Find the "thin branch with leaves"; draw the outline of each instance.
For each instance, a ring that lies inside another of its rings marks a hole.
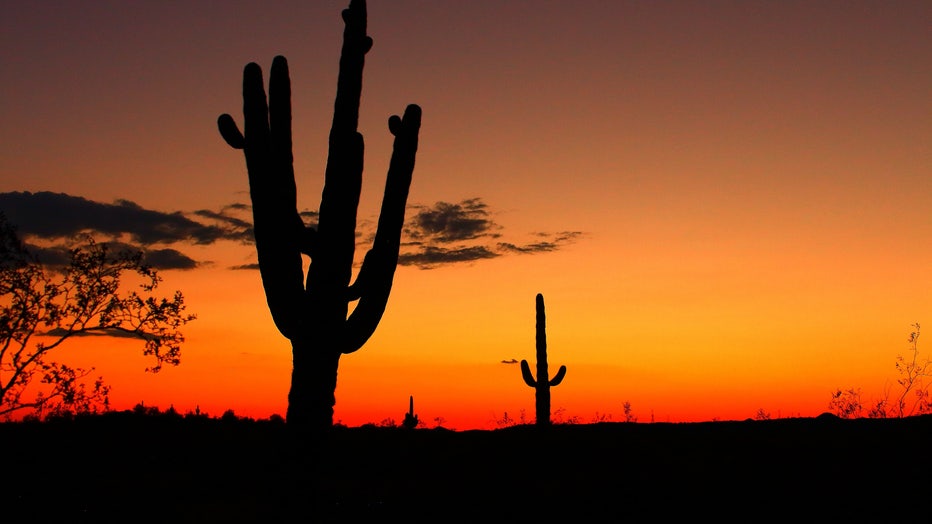
[[[128,337],[144,341],[143,355],[153,359],[146,371],[157,372],[165,365],[178,366],[184,337],[180,328],[197,316],[186,313],[183,295],[176,291],[170,299],[153,296],[162,279],[155,270],[144,264],[142,252],[125,250],[113,254],[106,243],[98,243],[88,235],[78,239],[70,250],[70,263],[63,268],[46,267],[24,247],[12,225],[0,213],[0,418],[10,418],[14,412],[31,408],[38,416],[62,411],[85,412],[108,408],[110,389],[99,376],[91,385],[83,382],[94,370],[68,366],[51,360],[49,354],[73,337],[93,335]],[[127,291],[126,276],[136,281],[137,288]]]

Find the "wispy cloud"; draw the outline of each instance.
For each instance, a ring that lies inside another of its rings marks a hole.
[[[145,335],[114,328],[105,328],[86,331],[76,331],[63,328],[54,328],[43,333],[43,335],[57,337],[69,336],[86,337],[101,337],[124,338],[138,338],[145,337]]]
[[[479,198],[472,198],[453,204],[441,201],[431,206],[416,206],[411,208],[416,211],[407,222],[404,231],[404,241],[399,258],[399,265],[417,266],[422,269],[431,269],[448,264],[472,262],[513,254],[531,254],[553,252],[575,242],[584,235],[582,231],[544,232],[531,233],[532,241],[525,243],[502,240],[504,228],[495,222],[487,204]]]
[[[521,245],[505,242],[501,242],[496,245],[500,251],[524,254],[542,253],[555,251],[565,246],[578,240],[584,234],[579,231],[565,231],[554,233],[537,232],[533,234],[540,240]]]
[[[225,231],[225,239],[249,244],[254,242],[254,232],[252,222],[245,218],[250,211],[250,205],[239,203],[235,203],[224,207],[219,211],[215,211],[203,209],[196,211],[192,214],[200,219],[213,224],[213,226]]]
[[[412,265],[424,268],[431,268],[441,264],[447,264],[461,262],[471,262],[484,259],[495,258],[501,254],[491,251],[487,246],[482,246],[447,248],[440,246],[429,245],[420,247],[416,250],[400,253],[398,263],[402,265]]]

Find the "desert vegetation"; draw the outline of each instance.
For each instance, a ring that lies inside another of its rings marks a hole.
[[[566,366],[562,364],[554,377],[550,378],[548,369],[546,331],[546,318],[543,294],[536,294],[536,323],[535,327],[536,347],[536,375],[532,374],[529,364],[525,359],[521,361],[522,378],[527,385],[535,390],[535,409],[536,423],[541,426],[546,426],[550,424],[550,417],[551,399],[550,388],[559,385],[562,381],[566,373]]]
[[[842,418],[885,418],[892,417],[901,418],[914,415],[932,414],[932,399],[929,379],[932,375],[932,359],[919,353],[920,323],[912,324],[913,329],[908,336],[909,351],[906,355],[898,355],[895,362],[897,389],[888,389],[878,398],[867,401],[862,398],[861,388],[836,389],[831,395],[831,399],[828,406],[832,413]]]
[[[897,460],[892,454],[922,450],[932,433],[932,417],[924,415],[885,419],[822,417],[694,423],[624,423],[555,424],[543,429],[532,423],[487,430],[451,431],[440,427],[411,429],[398,425],[333,426],[319,446],[308,448],[302,433],[293,431],[280,415],[264,419],[239,418],[231,410],[218,415],[159,409],[141,404],[130,410],[54,417],[0,424],[5,474],[0,477],[0,501],[6,522],[111,522],[145,511],[144,520],[162,522],[262,522],[298,519],[333,522],[404,517],[407,521],[466,521],[569,517],[593,522],[624,515],[637,519],[704,517],[738,521],[765,511],[769,518],[792,518],[802,512],[815,519],[846,520],[889,516],[889,502],[908,493],[923,493],[931,487],[927,468],[918,460]],[[924,505],[911,504],[897,509],[898,517],[928,515]],[[863,489],[871,495],[852,500]]]
[[[97,333],[140,340],[152,371],[180,364],[181,328],[196,317],[187,313],[181,292],[165,298],[153,294],[161,280],[137,252],[117,253],[89,238],[71,251],[68,265],[52,272],[28,254],[0,214],[0,418],[28,410],[28,415],[0,423],[0,518],[5,522],[195,522],[544,521],[567,520],[580,522],[706,519],[731,521],[808,520],[832,522],[928,518],[928,507],[914,502],[932,488],[923,453],[932,436],[931,360],[920,352],[918,322],[908,337],[908,351],[895,361],[896,383],[878,399],[863,399],[860,387],[832,390],[825,413],[815,417],[776,417],[762,407],[742,421],[666,423],[642,416],[626,400],[617,419],[607,410],[587,419],[553,406],[551,394],[568,373],[565,364],[550,375],[543,294],[536,294],[535,370],[527,359],[520,362],[522,382],[535,391],[535,412],[496,415],[491,430],[450,430],[441,415],[427,423],[416,413],[414,397],[379,421],[350,428],[333,419],[340,356],[360,350],[379,325],[391,292],[420,132],[421,108],[413,103],[387,123],[394,142],[376,234],[352,283],[364,145],[358,126],[364,60],[373,43],[367,32],[365,1],[353,0],[343,13],[344,29],[324,188],[317,225],[305,224],[297,208],[291,129],[291,87],[287,59],[273,58],[267,96],[261,68],[252,62],[243,69],[244,130],[226,113],[217,122],[222,139],[244,153],[252,205],[259,270],[267,304],[277,330],[292,343],[293,365],[287,412],[260,419],[240,416],[231,408],[219,414],[139,403],[127,411],[111,409],[107,384],[91,372],[54,361],[51,353],[70,338]],[[126,292],[122,275],[138,280],[138,289]]]
[[[0,419],[9,419],[30,412],[35,417],[95,412],[108,409],[110,388],[101,377],[92,377],[93,370],[74,367],[55,358],[70,339],[97,335],[129,339],[142,343],[142,354],[151,362],[146,371],[157,373],[164,366],[178,366],[184,339],[182,327],[197,317],[187,312],[183,294],[178,290],[170,297],[159,297],[156,292],[162,279],[157,271],[146,265],[141,250],[113,249],[109,243],[98,243],[90,235],[76,239],[61,264],[47,263],[25,247],[12,224],[0,212]]]

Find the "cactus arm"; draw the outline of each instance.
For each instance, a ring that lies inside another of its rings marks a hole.
[[[274,59],[271,73],[269,104],[266,100],[261,68],[253,62],[244,67],[243,88],[245,135],[241,134],[232,117],[226,113],[218,118],[219,133],[231,147],[244,150],[253,205],[254,225],[261,277],[272,317],[277,327],[286,337],[291,338],[295,335],[301,316],[304,274],[302,269],[300,239],[305,228],[296,209],[296,195],[291,147],[290,82],[286,60],[279,56]]]
[[[317,231],[317,257],[313,258],[307,276],[307,289],[315,310],[328,312],[327,322],[345,322],[347,310],[346,291],[350,282],[355,246],[356,217],[362,180],[364,149],[363,137],[357,130],[365,55],[372,46],[372,39],[366,35],[366,6],[363,0],[352,0],[348,8],[342,11],[342,16],[345,24],[333,118],[329,140],[328,156]]]
[[[218,119],[218,128],[222,138],[234,149],[245,149],[245,138],[240,131],[231,115],[224,113]]]
[[[375,263],[370,259],[374,259],[373,251],[371,250],[366,253],[359,272],[355,280],[347,289],[347,301],[350,302],[358,300],[363,296],[365,290],[369,287],[366,283],[371,278],[370,275],[375,272],[370,269]]]
[[[529,364],[526,360],[521,360],[521,366],[522,376],[524,380],[527,385],[533,388],[537,388],[537,382],[531,372]]]
[[[336,99],[331,134],[340,134],[356,131],[358,126],[359,108],[362,86],[362,77],[364,65],[365,55],[372,47],[373,41],[367,34],[367,15],[366,2],[362,0],[351,0],[349,7],[341,12],[344,23],[343,43],[341,51]]]
[[[562,365],[558,371],[554,378],[549,381],[549,386],[556,386],[560,384],[563,380],[566,373],[566,366]]]
[[[421,118],[421,108],[411,103],[406,109],[403,118],[393,116],[389,121],[389,128],[395,138],[378,224],[373,246],[366,255],[356,280],[351,288],[350,299],[358,297],[359,302],[347,321],[347,337],[343,353],[350,353],[359,349],[371,336],[383,315],[391,289],[398,258],[407,199],[415,162]]]

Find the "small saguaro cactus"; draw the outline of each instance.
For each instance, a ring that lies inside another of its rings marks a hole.
[[[417,416],[414,412],[414,405],[413,396],[410,396],[409,401],[409,409],[405,416],[403,423],[403,427],[409,429],[413,429],[417,426],[419,421]]]
[[[566,366],[562,364],[553,379],[548,379],[547,346],[546,342],[544,301],[542,293],[536,295],[536,343],[537,371],[536,378],[532,375],[529,364],[525,359],[521,361],[522,376],[526,384],[535,389],[536,425],[541,426],[547,426],[551,425],[550,416],[550,387],[560,385],[566,373]]]

